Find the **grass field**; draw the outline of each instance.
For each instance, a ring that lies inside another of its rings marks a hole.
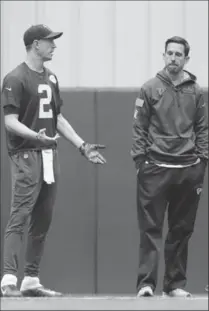
[[[116,296],[70,296],[59,298],[1,298],[1,310],[208,310],[208,295],[200,296],[197,295],[191,298],[165,298],[161,296],[157,296],[150,298],[137,298],[134,296],[122,296],[124,297]]]

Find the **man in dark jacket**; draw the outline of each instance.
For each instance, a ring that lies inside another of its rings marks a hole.
[[[188,247],[188,243],[193,231],[208,159],[208,126],[207,109],[202,92],[196,81],[196,76],[183,69],[189,59],[189,44],[185,39],[178,37],[172,37],[166,41],[164,54],[165,68],[142,86],[136,100],[133,127],[133,143],[131,153],[137,167],[137,208],[140,233],[140,256],[137,283],[138,296],[153,296],[157,281],[157,274],[159,259],[159,251],[162,240],[163,221],[166,209],[168,209],[168,233],[166,238],[164,251],[165,261],[165,272],[163,284],[163,294],[175,297],[187,297],[192,295],[184,290],[186,283],[186,278]]]

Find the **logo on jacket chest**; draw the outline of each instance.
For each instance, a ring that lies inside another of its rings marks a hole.
[[[165,88],[158,88],[156,89],[159,96],[161,97],[166,90]]]
[[[194,93],[194,89],[191,87],[183,87],[182,90],[183,93],[192,94]]]

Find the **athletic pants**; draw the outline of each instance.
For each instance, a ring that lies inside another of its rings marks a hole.
[[[53,160],[55,183],[48,184],[43,181],[43,164],[41,151],[34,151],[20,152],[11,156],[12,190],[11,210],[9,220],[5,231],[4,248],[4,274],[12,274],[17,275],[19,258],[19,254],[21,249],[24,230],[28,220],[28,236],[26,250],[24,275],[31,276],[38,276],[40,261],[43,253],[45,240],[52,218],[52,213],[57,190],[57,181],[59,170],[58,157],[57,150],[53,150]]]
[[[163,224],[166,208],[168,213],[168,232],[165,241],[164,249],[165,271],[163,285],[163,289],[166,293],[175,288],[183,288],[186,284],[186,276],[188,249],[188,242],[193,232],[200,195],[202,190],[206,165],[202,161],[195,165],[183,168],[170,168],[162,167],[150,162],[144,162],[140,167],[137,177],[137,203],[138,221],[140,237],[139,254],[139,265],[137,281],[137,291],[144,286],[151,286],[154,291],[157,284],[157,277],[159,261],[159,256],[162,239]]]

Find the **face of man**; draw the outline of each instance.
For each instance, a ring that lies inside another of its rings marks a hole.
[[[166,69],[168,70],[168,72],[175,75],[182,71],[187,62],[188,62],[189,58],[188,56],[185,56],[184,46],[183,44],[175,43],[169,43],[167,47],[167,49],[163,55]]]
[[[38,41],[37,42],[37,53],[40,58],[42,58],[43,61],[48,61],[52,59],[54,50],[56,47],[56,46],[53,39],[42,39]]]

